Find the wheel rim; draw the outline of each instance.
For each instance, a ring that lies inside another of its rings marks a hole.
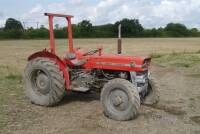
[[[109,103],[111,107],[115,112],[119,112],[124,111],[128,108],[129,99],[127,93],[124,91],[120,89],[115,89],[111,91],[110,94],[108,98],[109,98]]]
[[[44,95],[49,93],[50,89],[50,81],[49,76],[45,71],[41,70],[37,69],[39,70],[34,70],[32,73],[31,79],[32,85],[33,88],[35,92],[39,93]]]

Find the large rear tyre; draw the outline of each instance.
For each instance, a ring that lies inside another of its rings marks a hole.
[[[103,106],[104,110],[104,114],[108,117],[115,120],[121,121],[130,120],[136,117],[138,114],[140,106],[140,100],[139,93],[137,89],[133,84],[128,81],[124,79],[117,78],[112,80],[105,84],[103,89],[101,93],[101,102]]]
[[[24,86],[28,97],[31,101],[32,103],[45,106],[51,106],[56,104],[63,98],[65,90],[65,79],[64,81],[62,70],[61,72],[57,64],[53,61],[46,58],[37,58],[32,60],[30,60],[25,69],[24,76]]]
[[[154,105],[158,103],[159,102],[159,98],[160,94],[158,85],[155,80],[154,78],[149,78],[148,88],[148,92],[143,101],[142,104],[152,106],[150,105]]]

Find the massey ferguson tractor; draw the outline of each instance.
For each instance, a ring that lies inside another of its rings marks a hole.
[[[154,81],[150,78],[149,67],[151,59],[150,57],[133,57],[120,54],[104,54],[101,47],[94,50],[88,51],[78,48],[73,47],[71,24],[71,18],[74,16],[58,14],[49,13],[45,13],[49,20],[50,48],[34,53],[28,57],[28,63],[25,69],[24,76],[24,83],[27,95],[31,102],[38,105],[47,106],[54,106],[59,102],[68,91],[84,92],[93,91],[100,92],[100,99],[106,116],[112,119],[121,121],[133,119],[138,115],[139,109],[141,104],[152,105],[158,102],[159,97],[157,88]],[[67,28],[68,34],[68,49],[63,57],[65,58],[58,57],[55,50],[53,26],[53,17],[62,17],[66,18],[68,26]]]

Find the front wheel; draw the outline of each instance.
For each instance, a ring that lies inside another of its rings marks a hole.
[[[145,97],[143,102],[142,103],[142,104],[150,106],[153,105],[157,104],[159,102],[159,98],[160,94],[158,85],[155,80],[154,78],[149,78],[148,87],[148,91],[146,96]]]
[[[115,79],[109,81],[109,82],[105,84],[103,89],[101,93],[101,102],[103,106],[104,110],[104,114],[108,117],[112,119],[121,121],[130,120],[136,117],[138,113],[140,105],[140,100],[139,93],[137,89],[133,84],[128,81],[124,79],[117,78]]]

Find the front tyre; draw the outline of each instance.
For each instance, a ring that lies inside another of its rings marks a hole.
[[[46,58],[37,58],[32,60],[30,60],[25,69],[24,76],[24,86],[26,90],[26,93],[31,102],[40,105],[47,106],[51,106],[56,104],[63,98],[65,90],[65,79],[64,81],[62,70],[61,72],[57,64],[53,61]]]
[[[105,84],[103,89],[101,93],[101,102],[103,106],[104,110],[104,114],[108,117],[115,120],[121,121],[130,120],[134,118],[138,115],[140,104],[140,100],[139,93],[136,87],[130,82],[124,79],[117,78],[115,79],[109,81],[109,82]]]
[[[141,103],[145,105],[150,106],[157,104],[159,102],[159,98],[160,94],[158,85],[155,80],[154,78],[149,78],[148,87],[148,91],[146,96],[145,97],[143,102]]]

